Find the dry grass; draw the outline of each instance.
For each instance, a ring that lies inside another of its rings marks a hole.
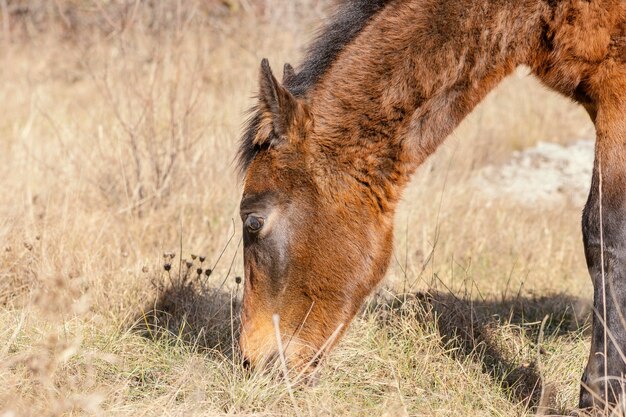
[[[579,224],[581,207],[519,207],[506,201],[484,202],[467,185],[466,179],[481,165],[505,161],[511,153],[545,139],[566,142],[593,136],[593,128],[582,110],[544,89],[521,71],[492,93],[416,176],[397,215],[396,254],[385,284],[359,316],[322,371],[317,386],[295,390],[293,403],[278,370],[265,374],[244,375],[233,345],[240,288],[234,277],[241,275],[240,234],[237,212],[239,189],[232,161],[244,111],[250,104],[260,57],[267,56],[276,67],[299,60],[301,49],[322,17],[324,2],[305,0],[294,2],[249,1],[201,3],[164,2],[152,9],[142,3],[111,2],[106,15],[94,6],[101,3],[66,1],[56,5],[78,5],[70,23],[34,1],[28,2],[38,14],[24,14],[4,32],[0,62],[0,179],[0,382],[0,416],[129,415],[527,415],[535,412],[568,413],[577,403],[578,383],[588,350],[590,283],[584,264]],[[208,257],[188,268],[182,258],[193,253]],[[176,252],[174,260],[163,260],[163,252]],[[114,12],[119,26],[106,24]],[[163,271],[164,262],[173,263],[170,272]]]

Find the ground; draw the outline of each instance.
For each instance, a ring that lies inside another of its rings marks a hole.
[[[571,413],[576,407],[581,373],[588,353],[591,286],[583,258],[580,220],[590,169],[589,142],[595,135],[585,110],[542,87],[524,68],[512,75],[483,102],[416,174],[397,213],[394,257],[385,281],[364,307],[341,342],[320,369],[316,385],[298,385],[298,375],[291,375],[288,385],[279,370],[249,375],[242,370],[234,341],[241,290],[241,231],[237,211],[240,187],[233,162],[238,136],[254,92],[260,59],[267,56],[275,69],[300,60],[303,47],[325,15],[326,1],[302,0],[291,2],[250,1],[132,3],[65,1],[49,9],[35,1],[4,19],[0,65],[0,323],[0,416],[81,415],[131,416],[296,415],[373,415],[500,416]]]

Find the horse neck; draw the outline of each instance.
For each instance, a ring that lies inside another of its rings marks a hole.
[[[487,93],[517,66],[527,61],[534,49],[538,48],[545,5],[537,0],[495,3],[489,0],[462,0],[451,2],[415,0],[402,2],[392,2],[369,22],[359,35],[341,51],[335,61],[308,95],[315,124],[313,137],[323,163],[373,187],[381,186],[380,200],[396,201],[400,190],[414,171],[438,146]]]

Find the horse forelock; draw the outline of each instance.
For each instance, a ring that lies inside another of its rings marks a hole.
[[[285,86],[295,97],[303,98],[328,70],[339,54],[366,26],[370,19],[393,0],[346,0],[339,3],[328,24],[324,26],[308,49],[304,60],[295,76],[285,82]],[[262,121],[262,115],[258,107],[254,106],[249,112],[250,116],[245,124],[243,134],[241,138],[237,159],[239,173],[243,176],[257,153],[261,150],[261,146],[255,144],[255,140]]]
[[[244,132],[240,140],[239,149],[237,155],[237,165],[240,176],[243,176],[247,170],[250,164],[259,150],[259,146],[254,144],[254,140],[259,129],[262,113],[255,107],[254,107],[248,111],[250,115],[245,124]]]

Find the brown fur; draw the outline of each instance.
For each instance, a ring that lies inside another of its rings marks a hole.
[[[292,365],[303,365],[342,324],[345,330],[364,300],[383,277],[391,255],[393,215],[401,193],[410,176],[487,93],[519,65],[528,65],[545,84],[584,105],[598,129],[597,160],[602,159],[606,204],[626,210],[626,1],[612,0],[458,0],[392,0],[371,12],[359,33],[348,39],[311,85],[287,88],[277,82],[265,60],[261,71],[259,104],[242,150],[245,173],[242,219],[252,214],[265,222],[259,233],[244,232],[246,280],[242,318],[241,348],[250,361],[256,364],[277,350],[270,316],[279,314],[284,338],[297,340],[287,348]],[[286,85],[293,85],[299,76],[286,70]],[[598,373],[591,360],[587,373]],[[587,254],[593,276],[592,255]],[[597,224],[590,213],[590,224]],[[592,193],[588,207],[595,201]]]

